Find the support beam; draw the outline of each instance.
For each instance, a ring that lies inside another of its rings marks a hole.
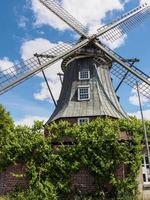
[[[62,76],[63,76],[65,75],[61,73],[57,73],[57,74],[59,77],[61,83],[62,85],[63,81]]]
[[[54,97],[50,87],[47,79],[43,69],[42,68],[42,73],[45,80],[47,86],[52,99],[55,106],[56,108],[57,104]]]
[[[127,76],[129,72],[128,70],[123,77],[118,85],[115,90],[116,93],[120,87]],[[135,63],[140,61],[140,60],[136,58],[134,59],[128,59],[123,61],[131,62],[131,67],[130,65],[131,69]]]
[[[36,54],[38,53],[34,54],[35,57],[40,58],[40,57],[43,58],[53,58],[57,56],[45,54]]]
[[[140,109],[141,114],[141,118],[144,132],[144,136],[146,149],[148,158],[149,171],[148,169],[149,174],[148,174],[150,177],[150,152],[148,140],[147,130],[144,118],[142,107],[141,98],[139,88],[138,82],[136,85],[137,89],[138,96]]]
[[[43,69],[41,69],[43,76],[49,91],[51,97],[56,108],[57,104],[54,97],[50,87],[47,79],[45,73]],[[38,54],[34,54],[35,57],[37,57],[37,59],[40,65],[41,65],[41,64]]]

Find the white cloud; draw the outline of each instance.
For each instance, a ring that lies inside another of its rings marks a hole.
[[[22,28],[26,28],[27,22],[28,22],[28,18],[24,17],[26,16],[22,16],[19,18],[18,25],[18,26]]]
[[[127,35],[125,35],[123,36],[115,41],[115,42],[112,43],[108,46],[112,49],[115,49],[120,47],[121,46],[125,44],[125,41],[127,37]]]
[[[58,44],[52,43],[45,39],[41,38],[37,38],[37,39],[26,41],[22,44],[21,49],[21,56],[24,60],[29,58],[33,56],[34,53],[40,53],[52,48],[56,45],[58,45],[62,42],[58,42]],[[44,71],[48,80],[49,84],[55,99],[57,100],[59,96],[60,92],[60,81],[58,76],[57,75],[58,72],[61,72],[61,60],[59,60],[59,61],[52,65]],[[48,100],[52,101],[52,98],[51,98],[47,87],[45,83],[46,82],[42,82],[40,86],[40,88],[36,93],[35,91],[34,97],[35,99],[43,101],[44,100]],[[43,78],[42,72],[37,75],[42,78]]]
[[[150,4],[150,0],[141,0],[140,3],[142,4],[146,3]]]
[[[139,106],[139,102],[138,95],[134,93],[134,94],[129,97],[129,102],[133,105]],[[140,95],[142,105],[143,105],[149,102],[149,99],[142,95]]]
[[[144,119],[149,120],[150,120],[150,110],[149,109],[147,110],[143,110],[143,113]],[[138,111],[133,113],[128,113],[128,115],[133,116],[135,116],[139,119],[141,119],[141,113],[142,112]]]
[[[61,62],[62,62],[61,60],[52,65],[48,68],[44,70],[49,85],[55,100],[57,101],[59,97],[61,86],[60,80],[57,74],[58,73],[62,73],[61,68]],[[45,81],[41,83],[40,88],[37,92],[34,93],[34,98],[38,100],[45,101],[43,100],[47,100],[53,103],[52,98],[50,95],[50,93],[45,82]],[[39,73],[39,77],[43,78],[43,77],[42,73]]]
[[[60,92],[61,86],[60,80],[57,74],[57,73],[62,72],[61,69],[61,61],[58,61],[58,62],[52,65],[44,71],[46,75],[48,82],[48,83],[50,87],[54,97],[56,101],[58,100]],[[40,86],[40,90],[34,93],[34,98],[38,100],[45,101],[43,100],[47,100],[51,102],[52,102],[52,99],[50,95],[49,91],[45,82],[46,81],[42,82]],[[42,74],[39,74],[40,77],[42,77]]]
[[[140,96],[141,101],[142,105],[144,105],[150,102],[150,99],[146,97],[143,95],[142,94],[144,87],[145,89],[145,94],[149,94],[150,90],[150,87],[147,85],[143,82],[144,83],[142,83],[138,85]],[[139,100],[137,90],[138,89],[134,88],[131,90],[131,95],[129,97],[129,102],[133,105],[134,105],[138,106],[139,104]],[[146,85],[146,89],[145,86],[145,84]],[[149,78],[148,80],[150,81]]]
[[[126,43],[125,42],[125,41],[127,37],[127,35],[125,35],[120,38],[114,41],[115,42],[108,41],[104,39],[102,39],[103,43],[105,44],[110,48],[114,50],[114,49],[118,48]]]
[[[92,30],[92,32],[99,28],[102,23],[102,18],[103,20],[106,16],[107,12],[115,10],[122,10],[124,6],[125,5],[118,0],[92,0],[82,0],[82,7],[81,4],[81,0],[62,0],[62,7],[70,13],[78,20],[84,25],[89,27],[90,33]],[[37,0],[32,0],[32,8],[35,14],[36,20],[35,24],[37,25],[41,25],[45,24],[62,31],[68,29],[68,26],[64,23],[50,11],[46,8]]]
[[[45,24],[53,27],[62,31],[63,30],[67,29],[68,27],[63,21],[58,18],[44,6],[38,1],[40,0],[32,0],[32,8],[35,14],[36,19],[35,24],[36,25],[38,26],[41,25]]]
[[[22,47],[21,45],[21,49],[20,51],[22,59],[25,60],[30,58],[33,57],[34,54],[36,53],[40,53],[45,51],[55,46],[57,44],[54,44],[43,38],[37,38],[35,39],[23,42]]]
[[[25,125],[30,126],[30,127],[34,125],[34,121],[38,121],[36,120],[40,121],[44,121],[44,123],[49,119],[47,117],[35,116],[25,116],[25,117],[15,122],[16,125]]]
[[[83,24],[88,26],[90,30],[94,30],[96,26],[96,30],[102,23],[102,18],[103,20],[106,16],[107,12],[115,10],[122,10],[123,8],[123,4],[121,4],[119,0],[104,0],[106,1],[100,0],[82,0],[82,7],[81,5],[81,1],[79,0],[63,0],[63,2],[62,4],[64,8]]]
[[[16,70],[14,66],[13,68],[14,64],[13,62],[8,59],[10,58],[5,57],[2,59],[0,59],[0,71],[3,71],[4,74],[6,74],[10,73],[10,71],[8,70],[11,66],[11,72],[14,72],[12,73],[16,74]]]

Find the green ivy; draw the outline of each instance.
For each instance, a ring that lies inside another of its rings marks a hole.
[[[58,124],[54,123],[47,127],[49,132],[49,136],[45,138],[43,131],[43,127],[41,122],[36,122],[32,128],[25,126],[20,126],[14,127],[13,122],[8,127],[4,129],[6,134],[0,132],[5,139],[0,142],[4,144],[3,145],[0,150],[1,159],[0,160],[0,171],[5,170],[5,167],[11,164],[23,162],[27,167],[27,177],[29,181],[29,189],[25,192],[19,190],[10,195],[9,199],[18,200],[31,200],[35,199],[40,200],[65,200],[69,199],[80,200],[78,199],[87,200],[111,199],[118,200],[135,200],[137,192],[137,178],[141,164],[142,154],[141,136],[143,134],[141,122],[135,118],[124,119],[120,120],[112,120],[107,118],[105,119],[97,119],[87,124],[81,126],[77,125],[72,126],[67,122],[61,120]],[[70,178],[71,174],[77,173],[82,167],[86,167],[90,173],[95,179],[97,190],[96,194],[90,194],[84,195],[79,191],[73,191],[70,186],[71,185]],[[128,168],[128,174],[123,180],[119,180],[115,175],[116,169],[121,162]],[[54,148],[51,144],[56,141],[62,142],[64,137],[68,137],[73,140],[73,145],[68,146],[60,145]],[[110,197],[105,187],[108,183],[112,185],[113,191],[113,196]],[[120,132],[129,133],[129,140],[127,141],[121,139]],[[11,121],[8,114],[6,120]],[[74,193],[74,197],[70,196]]]

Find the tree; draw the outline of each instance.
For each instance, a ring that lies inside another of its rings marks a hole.
[[[7,113],[5,109],[1,104],[0,106],[0,146],[2,146],[5,142],[6,144],[6,139],[9,135],[10,134],[14,131],[14,123],[8,111]]]
[[[0,173],[6,164],[7,166],[6,162],[4,162],[6,154],[5,153],[5,148],[8,143],[10,143],[12,136],[13,138],[14,128],[14,123],[9,113],[8,112],[7,113],[5,109],[1,104],[0,107]]]

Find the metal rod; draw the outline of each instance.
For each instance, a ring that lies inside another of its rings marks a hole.
[[[62,78],[63,74],[61,73],[57,73],[57,74],[59,77],[61,84],[63,84],[63,82]]]
[[[37,58],[41,57],[42,58],[54,58],[55,56],[54,55],[42,54],[36,54],[38,53],[34,54],[34,56],[38,57]],[[39,62],[39,59],[38,60]]]
[[[50,87],[47,79],[45,73],[43,69],[41,70],[45,80],[47,86],[52,99],[55,106],[57,106],[57,104],[54,97]]]
[[[147,129],[145,124],[143,112],[142,107],[141,98],[139,88],[138,82],[136,82],[136,84],[138,96],[140,109],[142,122],[144,132],[145,144],[147,152],[148,160],[149,170],[148,171],[149,173],[147,174],[150,174],[150,151],[148,142]]]

